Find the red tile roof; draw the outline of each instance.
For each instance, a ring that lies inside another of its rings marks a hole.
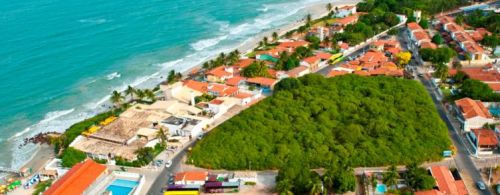
[[[388,48],[385,50],[393,55],[397,54],[401,52],[401,49],[392,47],[390,48]]]
[[[433,189],[431,190],[423,191],[415,192],[414,195],[446,195],[441,192],[437,190]]]
[[[291,77],[298,77],[300,74],[301,73],[308,70],[308,67],[304,66],[299,66],[291,70],[289,70],[287,74]]]
[[[207,172],[197,171],[194,171],[190,172],[181,172],[176,174],[175,177],[175,181],[205,181],[207,178],[208,174]]]
[[[218,67],[217,67],[211,70],[206,73],[208,75],[210,75],[221,78],[224,77],[228,77],[232,76],[232,73],[226,71],[226,68],[229,68],[224,66],[220,66]]]
[[[222,97],[225,96],[230,96],[235,95],[238,90],[238,88],[233,86],[230,86],[222,84],[213,83],[209,85],[207,89],[208,89],[208,91],[213,93],[217,93],[219,97],[220,96]]]
[[[322,60],[328,60],[332,55],[332,54],[324,52],[318,52],[316,55],[316,57],[320,58]]]
[[[487,83],[491,89],[495,92],[499,92],[500,90],[500,83]]]
[[[474,68],[462,68],[461,71],[462,71],[469,76],[469,78],[481,81],[487,83],[500,83],[500,72],[499,72],[495,69]],[[455,69],[451,69],[449,73],[453,75],[457,73]]]
[[[410,22],[412,23],[408,23],[407,26],[410,31],[423,30],[423,29],[419,24],[415,22]]]
[[[232,86],[236,86],[242,81],[246,79],[247,78],[239,76],[235,76],[231,78],[226,80],[225,83],[226,84]]]
[[[239,68],[244,68],[248,66],[256,60],[252,59],[240,59],[239,61],[234,64],[234,66],[238,67]]]
[[[236,98],[243,99],[248,98],[253,96],[253,94],[241,92],[239,93],[235,96]]]
[[[453,176],[447,166],[432,166],[431,169],[432,176],[436,179],[436,182],[440,192],[444,194],[457,195],[466,195],[468,194],[466,190],[462,189],[462,185],[453,178]]]
[[[461,111],[465,119],[469,119],[474,117],[493,118],[486,107],[478,100],[473,100],[469,98],[463,98],[459,100],[454,101],[456,102],[455,103]]]
[[[304,61],[311,65],[318,63],[320,60],[321,59],[316,56],[311,56],[306,58],[302,61]]]
[[[220,104],[224,103],[224,101],[219,99],[214,99],[209,102],[211,104],[218,105],[222,105]]]
[[[355,23],[358,19],[358,16],[354,15],[353,16],[349,16],[342,18],[334,20],[336,21],[333,23],[339,25],[344,26],[350,24],[351,24]]]
[[[496,132],[495,134],[494,130],[486,129],[472,129],[472,130],[476,137],[479,137],[479,145],[483,147],[493,146],[497,146],[498,145],[498,141],[496,137]]]
[[[333,70],[328,73],[327,77],[333,77],[342,75],[349,74],[349,72],[336,70]]]
[[[368,52],[367,52],[361,57],[359,59],[361,63],[376,62],[383,62],[388,61],[388,59],[383,52],[375,51],[370,51]]]
[[[289,42],[284,42],[280,43],[277,47],[288,48],[296,48],[302,46],[306,46],[310,43],[306,41],[291,41]]]
[[[207,93],[208,91],[208,83],[204,82],[202,82],[191,80],[185,80],[184,82],[184,86],[185,86],[199,92],[203,93]]]
[[[429,41],[426,41],[421,43],[421,48],[428,48],[435,49],[437,48],[436,44],[433,43]]]
[[[276,85],[277,80],[269,78],[261,77],[254,77],[256,78],[251,78],[247,79],[248,84],[249,83],[258,84],[265,86],[270,86],[270,87],[274,86],[275,83]]]
[[[416,31],[414,32],[413,33],[413,34],[418,41],[429,40],[430,40],[430,38],[428,34],[424,31]]]
[[[81,194],[98,178],[107,170],[106,166],[97,163],[90,159],[88,159],[83,162],[79,163],[74,166],[61,178],[54,183],[48,190],[43,193],[45,195],[74,195]]]

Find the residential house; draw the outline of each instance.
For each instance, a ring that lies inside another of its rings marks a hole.
[[[185,80],[183,83],[183,85],[193,90],[194,91],[198,92],[203,94],[208,92],[208,86],[209,84],[205,82],[203,82],[192,80]]]
[[[450,34],[451,38],[457,43],[461,50],[463,50],[465,55],[468,55],[472,61],[477,61],[486,60],[487,56],[485,53],[483,48],[467,33],[465,31],[462,27],[454,22],[451,18],[447,17],[443,17],[439,19],[439,20],[444,31]],[[487,33],[484,30],[483,33]]]
[[[209,95],[211,95],[219,97],[233,96],[237,94],[238,93],[238,89],[237,87],[225,85],[225,84],[212,83],[208,85],[207,90]]]
[[[497,132],[495,132],[495,130],[486,129],[482,128],[477,128],[479,129],[472,129],[468,134],[468,138],[471,144],[476,150],[476,154],[493,154],[493,152],[498,150],[498,145]],[[479,147],[479,149],[476,148]]]
[[[356,5],[351,5],[347,6],[344,6],[337,9],[336,10],[333,16],[335,17],[342,18],[352,15],[356,14]]]
[[[273,89],[275,84],[278,82],[276,79],[261,77],[253,77],[255,78],[250,78],[245,81],[249,84],[258,85],[256,86],[269,89]]]
[[[475,128],[481,128],[485,124],[490,123],[490,124],[495,122],[495,120],[488,110],[481,101],[477,100],[473,100],[469,98],[464,98],[455,101],[456,106],[457,118],[462,124],[461,125],[463,131],[469,131]]]
[[[414,45],[409,45],[415,48],[438,48],[435,44],[431,42],[431,38],[428,34],[418,23],[414,22],[407,23],[407,27],[410,39],[413,41]]]
[[[309,46],[309,42],[301,40],[297,41],[290,41],[282,42],[274,49],[281,48],[278,50],[284,50],[290,53],[294,52],[296,48],[301,47],[307,47]]]
[[[290,77],[295,78],[303,76],[311,72],[310,71],[310,70],[308,66],[300,65],[302,66],[299,66],[293,69],[288,71],[287,74]]]
[[[175,184],[178,185],[193,185],[191,184],[198,185],[204,185],[206,180],[208,179],[208,172],[200,171],[192,171],[188,172],[181,172],[176,174],[175,177]]]
[[[208,71],[205,75],[206,75],[206,80],[209,82],[218,82],[220,83],[225,81],[228,79],[232,78],[234,73],[234,68],[231,66],[218,66],[220,67],[212,68],[214,69]]]
[[[495,65],[490,64],[484,67],[482,67],[462,68],[460,71],[464,72],[470,79],[478,80],[483,82],[489,85],[489,86],[494,92],[499,93],[500,91],[500,73],[498,67]],[[450,69],[449,71],[449,75],[454,75],[459,71],[456,69]]]
[[[415,195],[432,195],[436,194],[437,195],[467,195],[469,194],[465,185],[464,181],[460,179],[456,179],[448,168],[447,166],[431,166],[429,170],[436,181],[436,188],[431,190],[415,192]]]
[[[108,172],[106,166],[99,164],[94,161],[90,159],[88,159],[75,165],[62,177],[50,186],[43,194],[46,195],[71,195],[82,194],[84,195],[89,194],[93,186],[99,183],[104,179]]]
[[[197,137],[203,133],[203,128],[208,124],[208,120],[204,118],[197,117],[191,116],[171,116],[159,122],[159,125],[166,127],[168,130],[168,134],[172,136]]]
[[[315,56],[311,56],[302,60],[300,63],[301,66],[305,66],[308,67],[310,72],[314,72],[319,69],[319,64],[321,60],[319,57]]]
[[[226,80],[225,84],[229,86],[232,86],[237,87],[243,84],[246,79],[247,78],[239,76],[235,76],[231,78]]]
[[[357,22],[358,20],[358,16],[356,15],[351,15],[353,16],[349,16],[342,18],[337,19],[333,22],[333,26],[337,26],[344,27],[350,24],[353,24]]]

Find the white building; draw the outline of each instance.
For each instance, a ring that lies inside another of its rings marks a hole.
[[[342,18],[347,16],[356,14],[356,6],[354,5],[350,6],[345,6],[338,8],[334,14],[335,18],[336,17]]]
[[[470,131],[471,129],[482,128],[486,123],[490,124],[495,123],[495,119],[490,113],[487,108],[483,105],[481,101],[477,100],[473,100],[469,98],[464,98],[456,101],[455,102],[457,110],[456,109],[457,114],[457,118],[462,124],[461,126],[463,131]]]

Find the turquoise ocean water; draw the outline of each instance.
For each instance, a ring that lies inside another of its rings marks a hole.
[[[21,0],[3,2],[0,7],[0,166],[17,167],[29,159],[36,149],[34,145],[18,148],[23,138],[45,131],[62,131],[73,123],[90,116],[103,109],[100,105],[108,99],[107,95],[114,90],[121,90],[128,85],[153,85],[166,76],[165,72],[172,69],[184,71],[223,51],[229,51],[243,43],[250,41],[252,36],[302,18],[306,13],[303,9],[307,4],[322,2],[322,0],[255,0],[249,1],[227,0],[139,0],[132,1],[75,0]]]

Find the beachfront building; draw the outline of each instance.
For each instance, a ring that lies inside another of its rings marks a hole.
[[[399,77],[403,77],[404,73],[403,69],[399,67],[386,56],[384,52],[376,51],[368,51],[362,56],[357,59],[353,60],[349,62],[346,62],[339,67],[334,68],[328,75],[330,77],[353,73],[362,76],[376,76],[381,75]]]
[[[335,13],[334,11],[333,17],[343,18],[348,16],[356,14],[356,5],[347,5],[349,6],[345,6],[338,8],[336,8]]]
[[[230,66],[218,66],[220,67],[213,68],[213,69],[208,71],[205,75],[206,75],[206,80],[209,82],[223,82],[233,77],[234,73],[234,67]]]
[[[204,118],[191,116],[171,116],[167,118],[166,118],[159,123],[159,125],[164,127],[167,129],[170,136],[195,137],[196,137],[202,134],[203,130],[203,128],[207,126],[208,124],[208,120]]]
[[[343,18],[337,19],[334,21],[332,25],[335,27],[336,26],[344,28],[346,26],[350,24],[353,24],[357,22],[358,20],[358,16],[356,15],[351,15],[353,16],[348,16]]]
[[[495,120],[488,110],[481,101],[477,100],[473,100],[469,98],[463,98],[455,101],[456,108],[457,118],[461,123],[461,129],[467,132],[471,130],[471,129],[475,129],[483,127],[483,125],[488,123],[491,124],[495,122]]]
[[[459,178],[455,178],[449,169],[445,166],[432,166],[429,170],[436,181],[436,185],[435,189],[423,191],[419,191],[415,192],[415,195],[467,195],[469,194],[465,185],[464,181]]]
[[[96,185],[103,181],[108,173],[106,166],[97,163],[92,160],[88,159],[84,161],[77,164],[67,172],[64,176],[59,179],[48,188],[43,194],[46,195],[57,195],[80,194],[93,194],[89,193],[94,189]]]

